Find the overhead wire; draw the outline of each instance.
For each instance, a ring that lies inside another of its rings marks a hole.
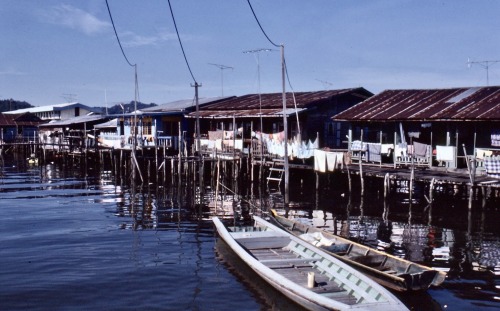
[[[258,19],[254,10],[250,2],[250,0],[247,0],[248,3],[256,21],[258,24],[261,30],[270,43],[276,47],[280,47],[280,45],[275,44],[269,37],[264,30]]]
[[[114,31],[115,35],[122,53],[127,63],[132,67],[136,66],[136,64],[132,64],[128,59],[125,53],[118,35],[117,32],[112,16],[110,8],[108,2],[108,0],[105,0],[106,4],[109,15]]]
[[[285,69],[285,73],[287,78],[288,83],[291,89],[294,102],[295,112],[296,110],[297,122],[298,131],[300,134],[300,125],[297,110],[297,106],[295,94],[289,78],[287,67],[285,59],[283,58],[284,65]],[[278,45],[273,42],[269,37],[263,28],[250,2],[250,0],[247,0],[254,17],[262,32],[270,43],[276,47],[282,47],[282,45]]]
[[[128,64],[130,66],[134,68],[135,92],[134,105],[134,135],[133,146],[134,146],[132,154],[135,160],[135,148],[137,132],[137,103],[139,99],[139,87],[137,71],[137,64],[132,64],[127,57],[124,50],[118,35],[111,12],[109,5],[108,0],[105,0],[110,19],[113,27],[114,32],[123,56]],[[142,175],[136,160],[136,165],[142,180]],[[135,169],[132,173],[135,174]]]
[[[185,53],[181,39],[179,33],[176,23],[173,11],[170,0],[168,0],[169,7],[171,15],[174,25],[179,43],[185,60],[187,66],[191,76],[196,85],[197,83],[197,82],[190,67],[188,60]]]
[[[297,112],[297,104],[294,90],[291,84],[289,76],[287,67],[286,60],[284,60],[285,71],[288,83],[292,92],[292,95],[294,103],[295,111]],[[299,134],[301,133],[300,128],[300,124],[298,114],[299,113],[296,113],[297,123],[297,130]]]

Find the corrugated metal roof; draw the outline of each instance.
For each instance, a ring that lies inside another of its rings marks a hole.
[[[406,120],[413,121],[452,120],[500,120],[500,86],[492,86],[490,87],[458,88],[444,89],[402,90],[386,90],[334,116],[333,120],[360,121],[385,121],[389,120],[398,121],[402,121]]]
[[[0,113],[0,126],[37,126],[42,123],[44,122],[37,117],[33,115],[27,114],[29,113],[15,114],[10,114]]]
[[[265,118],[266,117],[275,117],[283,115],[283,109],[275,108],[277,109],[256,109],[234,110],[205,110],[199,111],[199,118],[215,118],[213,119],[222,118],[230,118],[234,117],[239,118],[246,118],[257,117],[261,116]],[[304,108],[298,108],[297,110],[289,108],[284,112],[288,115],[294,114],[297,112],[299,113],[305,110]],[[189,118],[196,118],[196,112],[193,112],[186,116]]]
[[[83,108],[90,111],[95,112],[99,112],[100,110],[99,108],[95,108],[87,106],[77,102],[73,102],[71,103],[67,103],[52,105],[42,106],[27,108],[20,109],[6,112],[3,113],[8,114],[17,114],[29,112],[34,113],[45,112],[58,111],[70,108],[77,107]]]
[[[118,122],[118,118],[116,118],[109,121],[102,123],[101,123],[94,125],[94,128],[98,129],[107,128],[117,128]]]
[[[242,117],[258,117],[261,113],[263,117],[274,117],[283,115],[283,104],[282,93],[268,93],[266,94],[252,94],[229,98],[218,102],[212,103],[200,108],[199,116],[203,118],[215,118]],[[298,112],[302,111],[315,104],[321,101],[329,100],[346,95],[350,95],[359,97],[363,99],[370,97],[372,93],[363,88],[350,88],[352,89],[329,90],[324,91],[306,92],[286,93],[286,98],[287,114],[295,113],[295,101]],[[187,117],[196,117],[196,112],[191,112]]]
[[[163,104],[153,107],[146,108],[144,109],[140,109],[144,114],[152,112],[181,112],[190,109],[195,108],[196,104],[194,98],[192,99],[179,100]],[[200,106],[225,99],[232,98],[230,97],[216,97],[212,98],[200,98],[198,101],[199,106]]]
[[[62,120],[53,121],[39,126],[42,127],[58,127],[71,125],[80,124],[91,122],[94,122],[108,119],[108,117],[107,116],[99,115],[83,115],[85,116],[80,116],[68,119]]]

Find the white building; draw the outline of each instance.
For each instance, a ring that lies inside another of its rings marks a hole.
[[[54,105],[43,106],[27,108],[4,112],[6,114],[20,114],[24,113],[29,112],[34,114],[43,120],[65,120],[76,117],[86,115],[92,112],[95,113],[101,113],[100,108],[94,108],[86,106],[77,102],[71,103],[66,103]]]

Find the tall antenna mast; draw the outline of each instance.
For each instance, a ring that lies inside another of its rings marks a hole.
[[[65,100],[68,103],[77,101],[76,100],[77,94],[73,94],[67,93],[66,94],[62,94],[62,96]]]
[[[223,85],[223,70],[228,69],[235,69],[232,67],[228,66],[219,64],[209,63],[209,65],[212,65],[218,67],[221,71],[221,81],[222,97],[224,96]]]
[[[333,86],[333,83],[326,81],[318,79],[314,79],[322,83],[324,88],[325,88],[325,90],[328,88],[327,85],[329,86]]]
[[[473,64],[477,64],[486,69],[486,74],[487,84],[485,85],[489,86],[489,67],[494,64],[500,62],[500,60],[495,60],[477,61],[471,61],[469,57],[467,62],[468,68],[471,68]]]
[[[262,107],[261,87],[260,72],[260,52],[268,52],[273,51],[272,49],[262,48],[260,49],[259,49],[243,51],[243,53],[248,54],[255,54],[255,58],[257,62],[258,84],[259,106],[259,112],[260,126],[259,130],[260,134],[260,154],[262,157],[263,153],[263,130]],[[262,179],[263,170],[263,166],[261,164],[259,167],[259,179]]]

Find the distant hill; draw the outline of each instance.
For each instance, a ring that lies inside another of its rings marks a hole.
[[[29,108],[33,107],[32,105],[24,101],[20,101],[11,99],[4,99],[0,100],[0,112],[4,112],[9,111],[20,109]]]
[[[129,103],[125,104],[126,103],[121,103],[121,107],[120,104],[115,105],[111,107],[108,107],[108,114],[119,114],[133,112],[135,108],[134,100]],[[146,108],[157,106],[157,104],[153,103],[147,104],[139,102],[137,102],[137,109],[141,109]],[[104,113],[106,109],[107,108],[103,107],[98,107],[102,109]],[[123,110],[122,108],[123,105]]]

